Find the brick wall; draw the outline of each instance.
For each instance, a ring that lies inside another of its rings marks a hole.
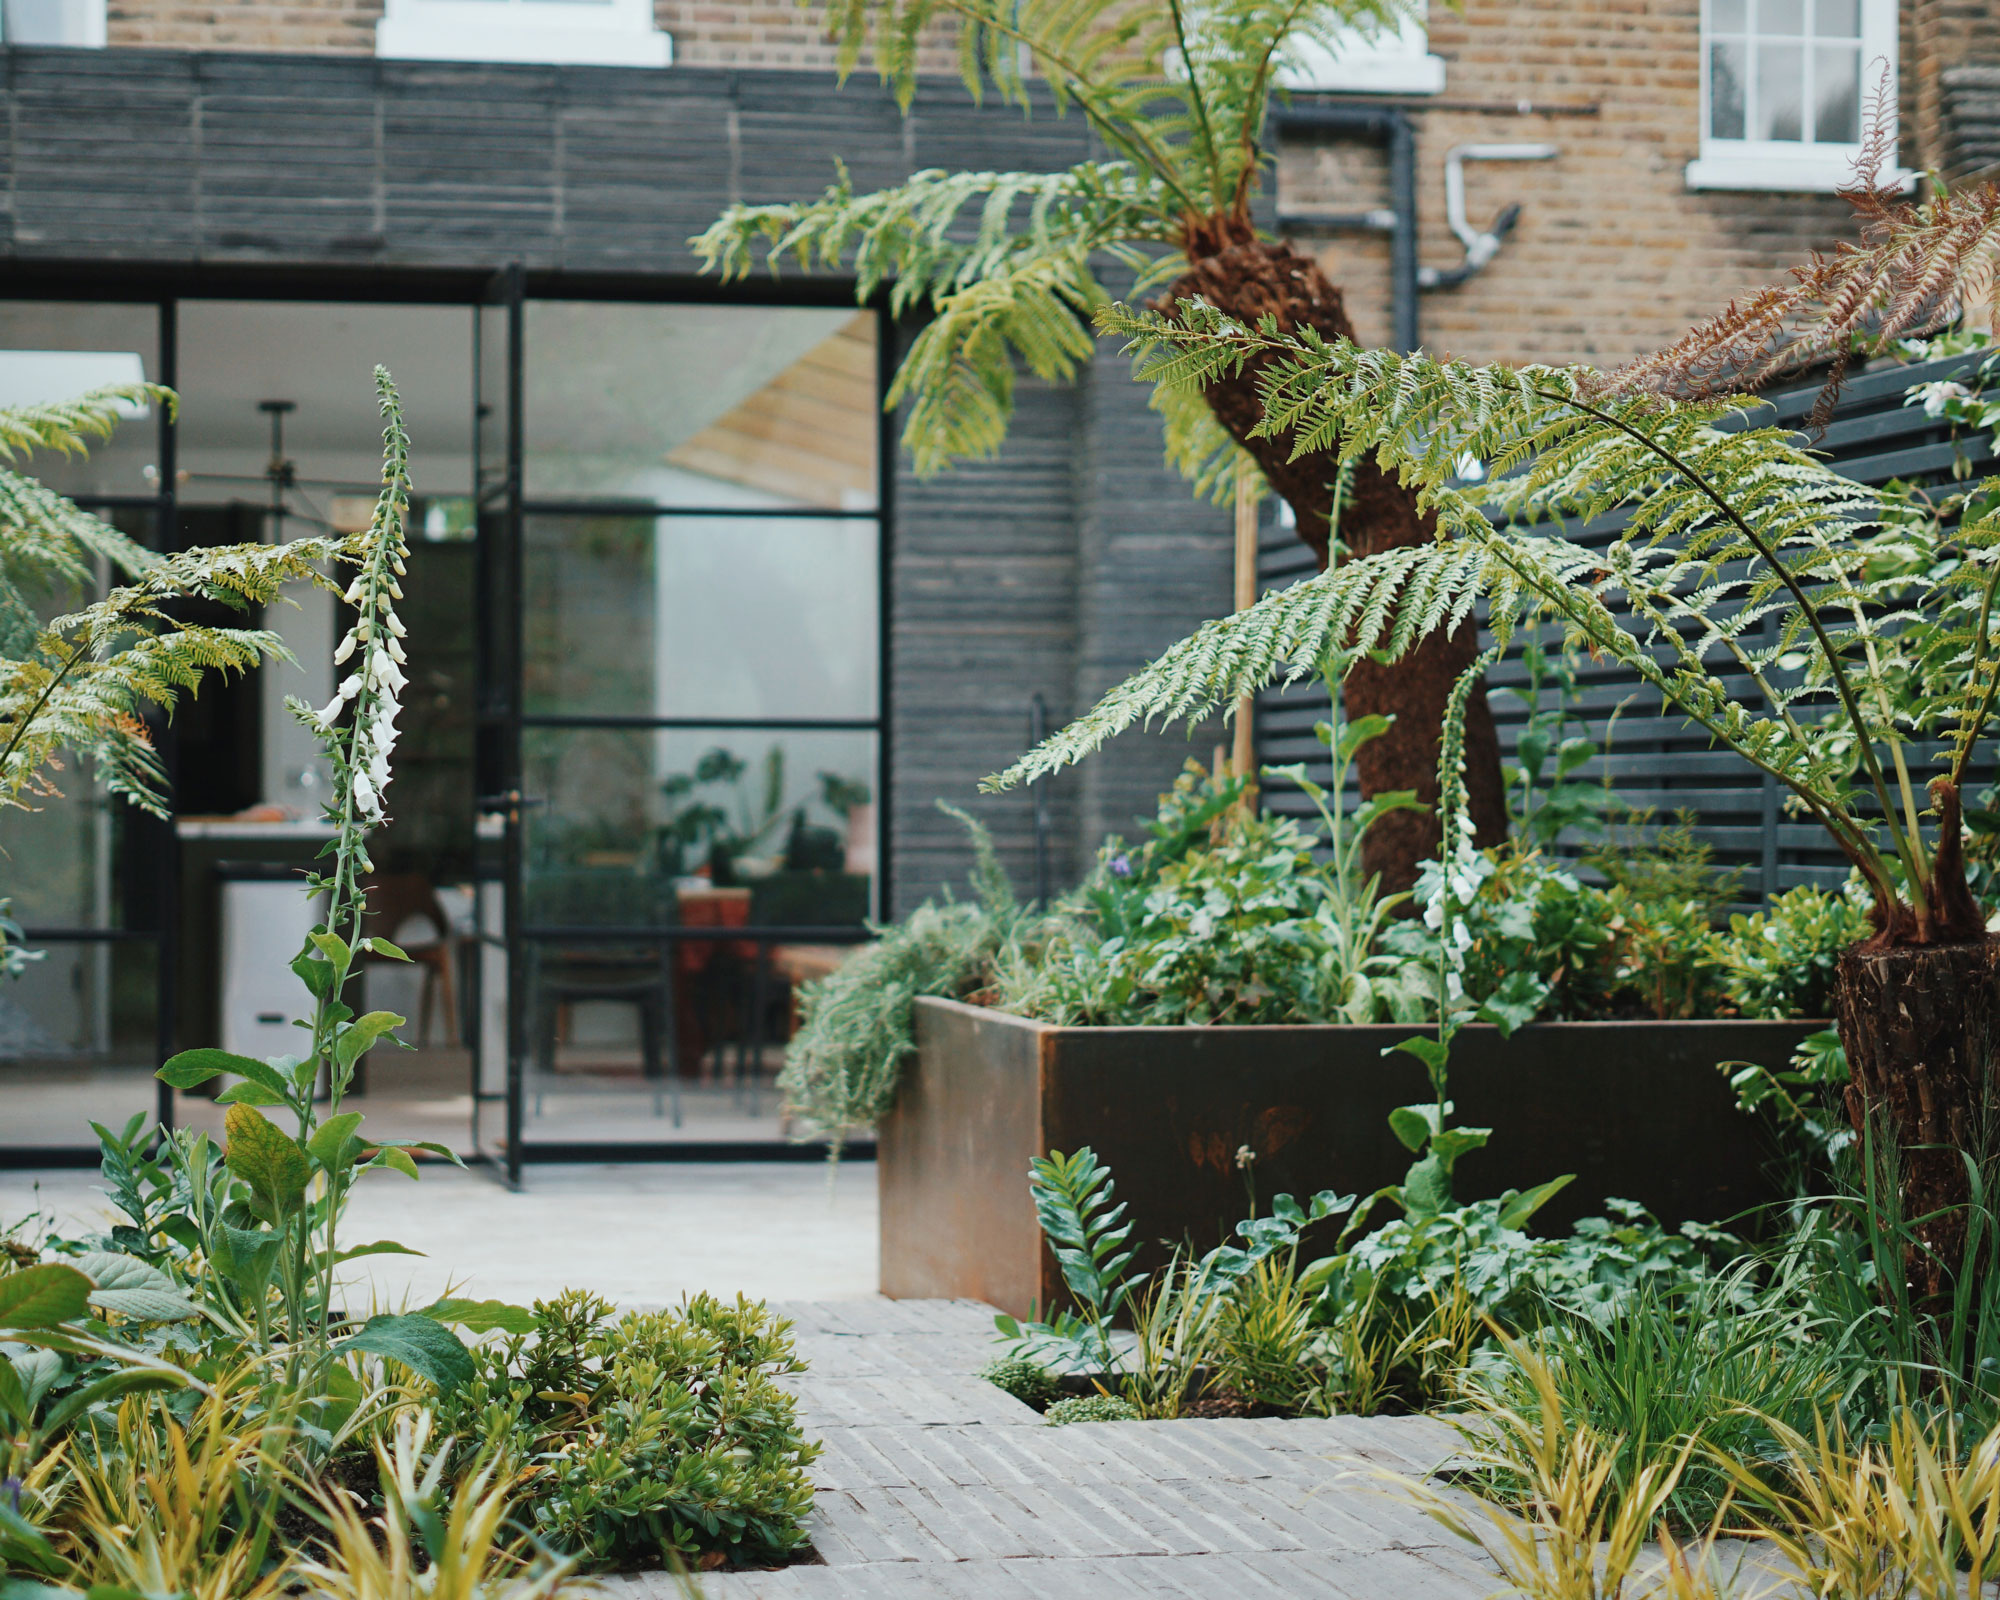
[[[1467,210],[1482,227],[1509,201],[1523,204],[1519,225],[1497,260],[1462,288],[1423,293],[1420,316],[1425,345],[1462,357],[1614,363],[1662,344],[1745,288],[1775,276],[1805,253],[1848,235],[1847,206],[1834,195],[1688,193],[1682,167],[1698,153],[1698,0],[1596,0],[1586,11],[1571,0],[1471,0],[1462,15],[1433,7],[1430,47],[1448,63],[1446,89],[1433,107],[1417,106],[1420,261],[1449,268],[1463,256],[1444,219],[1443,163],[1448,148],[1462,142],[1549,142],[1561,153],[1548,163],[1468,164]],[[1280,162],[1281,202],[1287,209],[1354,209],[1388,202],[1387,173],[1378,156],[1319,137],[1294,141]],[[1383,338],[1388,332],[1388,246],[1376,237],[1313,240],[1334,278],[1348,287],[1359,331]],[[1343,174],[1363,180],[1349,198],[1341,195]],[[1519,101],[1553,109],[1518,114]]]

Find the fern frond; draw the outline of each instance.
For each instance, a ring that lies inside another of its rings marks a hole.
[[[1239,326],[1198,302],[1178,307],[1175,320],[1114,307],[1099,315],[1100,328],[1126,338],[1146,375],[1190,393],[1258,359],[1264,433],[1303,451],[1334,450],[1343,463],[1370,458],[1414,488],[1440,529],[1435,545],[1383,552],[1310,579],[1185,639],[989,785],[1006,788],[1077,760],[1132,723],[1192,721],[1278,680],[1293,680],[1330,647],[1399,656],[1418,639],[1466,620],[1482,598],[1497,641],[1528,624],[1557,621],[1574,642],[1631,670],[1685,717],[1789,787],[1884,894],[1893,894],[1876,835],[1910,868],[1922,870],[1905,751],[1931,729],[1954,729],[1961,766],[1997,695],[1990,625],[2000,569],[2000,520],[1961,528],[1954,551],[1928,553],[1936,578],[1913,597],[1907,579],[1877,574],[1862,535],[1883,525],[1877,492],[1833,473],[1786,430],[1748,426],[1756,402],[1739,396],[1691,402],[1609,393],[1588,368],[1471,366]],[[1553,530],[1615,515],[1620,525],[1608,548],[1591,549]],[[1830,716],[1852,730],[1866,784],[1855,790],[1850,761],[1819,728]],[[1454,480],[1467,453],[1494,468],[1487,481],[1469,488]],[[1762,700],[1744,704],[1731,674],[1747,676]],[[1943,632],[1911,625],[1942,616],[1951,622]],[[1924,684],[1911,713],[1913,673]]]
[[[10,461],[39,449],[67,455],[87,453],[90,442],[106,440],[135,408],[158,403],[172,415],[178,398],[166,387],[150,383],[104,386],[70,400],[0,408],[0,457]]]
[[[1139,245],[1166,239],[1166,203],[1157,185],[1122,163],[1086,163],[1057,174],[923,172],[893,189],[856,196],[844,175],[816,201],[799,205],[732,208],[694,243],[705,265],[731,277],[750,271],[759,253],[772,265],[789,256],[804,266],[850,267],[863,300],[891,282],[890,305],[898,313],[923,305],[935,313],[908,351],[886,400],[909,405],[904,437],[919,472],[935,472],[955,459],[985,457],[998,448],[1010,420],[1017,362],[1044,380],[1068,380],[1094,349],[1087,316],[1109,298],[1095,276],[1095,260],[1108,257],[1144,274],[1154,261]]]
[[[267,658],[291,659],[276,634],[267,631],[187,625],[172,615],[173,601],[197,596],[242,607],[273,602],[287,582],[330,583],[321,570],[326,563],[349,556],[354,539],[312,538],[279,547],[251,544],[188,552],[152,563],[139,579],[46,626],[25,658],[0,658],[0,805],[22,806],[55,790],[47,775],[67,749],[89,758],[110,791],[157,815],[166,815],[165,777],[144,718],[148,706],[170,712],[183,694],[195,693],[205,673],[245,671]]]
[[[1789,284],[1768,286],[1745,296],[1665,349],[1619,368],[1600,381],[1605,394],[1698,398],[1765,385],[1784,374],[1832,359],[1838,374],[1853,351],[1887,349],[1896,340],[1932,331],[1990,297],[2000,254],[2000,187],[1987,183],[1939,193],[1920,203],[1890,206],[1870,187],[1854,195],[1865,224],[1862,238],[1794,268]]]

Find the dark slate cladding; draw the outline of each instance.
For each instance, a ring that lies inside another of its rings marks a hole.
[[[926,82],[906,118],[873,78],[675,68],[662,71],[379,61],[363,57],[15,48],[3,50],[7,105],[0,256],[39,269],[123,263],[174,270],[183,289],[210,268],[450,272],[470,283],[516,260],[547,284],[604,274],[692,281],[698,266],[686,242],[730,202],[805,198],[835,180],[837,155],[863,188],[927,167],[1052,170],[1095,153],[1082,117],[974,103],[954,79]],[[1122,361],[1105,359],[1073,390],[1023,383],[1017,425],[999,457],[924,481],[899,468],[892,504],[892,853],[897,911],[965,875],[971,859],[962,828],[932,804],[945,797],[986,819],[1020,888],[1032,882],[1034,805],[1029,795],[979,797],[976,781],[1020,753],[1037,692],[1057,723],[1159,649],[1228,605],[1229,513],[1197,504],[1161,461],[1158,425]],[[1189,751],[1184,739],[1131,735],[1050,790],[1054,879],[1065,882],[1108,828],[1130,833]]]
[[[1833,885],[1845,879],[1848,867],[1819,825],[1785,810],[1781,787],[1674,714],[1663,712],[1656,694],[1613,663],[1584,663],[1579,671],[1578,718],[1568,730],[1602,745],[1611,730],[1610,757],[1591,760],[1578,775],[1585,781],[1608,779],[1620,800],[1668,822],[1683,807],[1699,814],[1698,835],[1713,844],[1719,862],[1743,868],[1746,901],[1807,882]],[[1949,482],[1957,450],[1973,480],[1998,470],[1986,434],[1967,433],[1954,446],[1949,426],[1904,401],[1913,384],[1963,375],[1982,359],[1978,355],[1917,366],[1884,365],[1847,381],[1828,429],[1809,443],[1845,475],[1877,486],[1897,477]],[[1314,718],[1326,716],[1326,699],[1307,683],[1285,695],[1268,693],[1259,700],[1258,745],[1263,761],[1324,766],[1322,749],[1310,731]],[[1504,758],[1509,762],[1526,718],[1526,675],[1517,650],[1487,675]],[[1296,581],[1310,571],[1310,559],[1296,541],[1271,529],[1261,543],[1260,578],[1266,590]],[[1816,386],[1780,394],[1753,420],[1803,425],[1820,393]],[[1573,535],[1585,544],[1607,544],[1621,523],[1612,515],[1577,529]],[[1276,786],[1271,793],[1272,806],[1306,817],[1312,810],[1299,792]],[[1722,672],[1747,703],[1759,697],[1749,679]],[[1544,689],[1544,707],[1555,705],[1554,693]]]

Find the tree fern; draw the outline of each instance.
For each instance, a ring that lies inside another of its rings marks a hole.
[[[1027,107],[1033,79],[1045,81],[1059,111],[1079,107],[1113,157],[1052,173],[924,171],[889,189],[856,195],[845,171],[815,202],[733,207],[692,243],[705,268],[728,278],[786,262],[852,272],[861,300],[888,283],[892,310],[933,313],[901,365],[887,403],[908,406],[904,438],[921,473],[996,451],[1009,423],[1017,368],[1054,381],[1071,378],[1094,344],[1085,319],[1108,299],[1097,275],[1107,263],[1129,273],[1140,288],[1165,280],[1212,217],[1247,219],[1250,194],[1266,161],[1261,131],[1276,73],[1308,43],[1331,49],[1399,22],[1404,0],[1204,0],[1134,5],[1122,0],[830,0],[825,12],[847,74],[868,50],[906,108],[915,93],[921,39],[940,22],[956,26],[961,72],[969,87]],[[1194,406],[1169,411],[1170,457],[1207,489],[1237,464],[1212,419],[1203,425]]]
[[[1749,398],[1680,402],[1610,389],[1588,368],[1475,366],[1242,328],[1197,303],[1175,320],[1114,308],[1099,322],[1132,341],[1149,375],[1172,387],[1199,387],[1263,357],[1264,428],[1351,461],[1368,455],[1412,484],[1439,524],[1436,544],[1383,552],[1297,584],[1184,640],[988,786],[1005,787],[1071,763],[1133,722],[1194,720],[1274,681],[1298,678],[1333,645],[1400,656],[1420,638],[1468,619],[1482,599],[1499,642],[1524,625],[1553,619],[1574,643],[1625,665],[1683,715],[1788,787],[1865,875],[1882,923],[1937,937],[1963,917],[1937,846],[1956,837],[1956,792],[1991,713],[2000,671],[1994,660],[1993,600],[2000,577],[2000,517],[1991,515],[1938,536],[1923,584],[1875,573],[1866,544],[1884,509],[1874,490],[1833,473],[1785,430],[1751,425]],[[1937,729],[1950,739],[1946,771],[1919,800],[1914,746]],[[1588,548],[1559,531],[1616,511],[1624,525],[1607,549]],[[1829,719],[1848,730],[1860,755],[1860,779],[1819,725]],[[1487,464],[1487,479],[1469,488],[1454,481],[1467,454]],[[1760,698],[1747,705],[1731,680],[1747,677]]]

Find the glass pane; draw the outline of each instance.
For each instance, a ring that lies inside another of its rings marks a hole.
[[[1856,143],[1860,140],[1860,52],[1849,48],[1821,46],[1815,50],[1815,100],[1814,141],[1824,143]]]
[[[868,510],[876,504],[877,393],[874,316],[845,310],[537,301],[528,304],[525,336],[526,494],[532,500],[610,499],[680,506]]]
[[[1814,33],[1821,37],[1860,38],[1860,0],[1814,0]]]
[[[90,1120],[118,1127],[136,1113],[153,1113],[157,1089],[151,1074],[157,1058],[158,952],[152,941],[46,943],[21,978],[0,982],[0,1147],[91,1145]]]
[[[1744,65],[1746,46],[1739,42],[1710,44],[1710,136],[1717,139],[1741,139],[1745,137],[1745,82]]]
[[[1751,137],[1774,141],[1800,141],[1803,137],[1804,88],[1803,81],[1803,47],[1759,42],[1757,62],[1755,126]]]
[[[1804,22],[1805,0],[1757,0],[1756,17],[1756,31],[1765,35],[1798,36],[1805,31]]]
[[[878,527],[872,518],[534,516],[526,519],[526,701],[530,713],[663,716],[872,718],[878,706]]]
[[[157,347],[159,311],[155,305],[0,301],[0,406],[64,400],[105,384],[158,380]],[[135,406],[110,440],[93,448],[87,457],[36,456],[25,462],[26,471],[67,495],[147,495],[159,492],[158,469],[159,426],[155,408]]]
[[[523,736],[527,791],[537,802],[526,814],[524,908],[531,923],[562,926],[744,925],[851,926],[869,913],[874,869],[875,735],[837,731],[528,729]]]
[[[877,713],[878,640],[878,526],[874,520],[672,518],[657,523],[655,708],[661,715],[692,716],[871,718]]]
[[[115,832],[125,820],[126,804],[111,797],[73,767],[54,775],[62,793],[40,799],[34,812],[8,809],[0,813],[0,859],[6,866],[4,889],[15,919],[30,927],[101,929],[119,925],[112,865],[116,857]]]
[[[1745,31],[1747,0],[1711,0],[1710,11],[1710,28],[1716,32],[1737,33]]]
[[[268,470],[280,445],[296,483],[282,498],[286,537],[364,518],[380,483],[381,432],[372,371],[378,363],[388,367],[398,389],[411,442],[411,476],[419,495],[463,498],[471,493],[471,313],[461,307],[188,300],[179,307],[181,417],[178,449],[182,497],[190,503],[271,505],[272,480]]]

